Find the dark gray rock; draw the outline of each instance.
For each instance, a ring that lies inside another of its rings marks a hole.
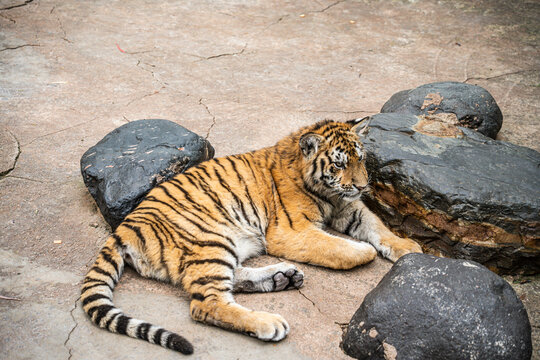
[[[409,113],[415,115],[429,115],[439,113],[452,113],[456,115],[460,126],[470,128],[494,139],[502,126],[503,116],[496,102],[489,92],[479,86],[456,82],[438,82],[423,85],[413,89],[401,91],[393,95],[382,107],[381,113]]]
[[[350,322],[342,343],[343,350],[349,355],[357,359],[456,360],[460,359],[495,360],[530,359],[532,352],[531,327],[525,308],[510,285],[503,279],[479,264],[471,261],[440,258],[424,254],[408,254],[399,259],[376,287],[368,294]]]
[[[443,114],[424,117],[418,117],[408,114],[387,113],[372,116],[369,129],[363,140],[367,155],[367,168],[372,180],[373,191],[366,201],[367,205],[387,223],[394,232],[406,235],[420,242],[425,251],[438,255],[475,260],[500,273],[540,273],[540,152],[501,141],[495,141],[469,129],[454,126]]]
[[[214,150],[210,143],[198,135],[171,121],[156,119],[148,119],[130,122],[114,130],[86,152],[81,159],[81,170],[84,181],[99,207],[104,217],[113,229],[117,227],[124,217],[129,214],[151,188],[194,165],[214,157]]]

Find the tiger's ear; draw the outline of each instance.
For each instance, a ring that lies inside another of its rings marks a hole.
[[[310,158],[314,154],[317,152],[319,146],[323,139],[323,136],[313,133],[307,133],[302,135],[299,141],[300,147],[303,153],[306,158]]]
[[[353,120],[355,124],[351,129],[351,131],[355,132],[360,136],[364,136],[367,131],[371,119],[370,116],[359,119]]]

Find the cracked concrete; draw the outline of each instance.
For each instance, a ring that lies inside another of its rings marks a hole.
[[[147,358],[176,359],[179,355],[156,346],[106,332],[93,326],[86,318],[77,301],[82,278],[110,231],[81,180],[79,165],[80,156],[106,134],[127,122],[144,118],[170,119],[209,139],[219,156],[270,146],[294,129],[327,118],[346,120],[376,113],[394,92],[436,81],[464,81],[485,87],[495,97],[505,117],[499,139],[540,150],[540,105],[539,6],[536,2],[403,0],[385,1],[326,0],[285,2],[195,1],[153,3],[136,0],[129,2],[94,1],[8,0],[0,4],[0,250],[0,356],[11,359],[58,358],[83,359]],[[279,344],[262,343],[248,337],[191,321],[187,295],[177,288],[141,278],[127,270],[115,292],[115,302],[128,313],[178,331],[194,342],[196,359],[346,359],[339,347],[342,331],[366,295],[392,266],[388,261],[378,258],[372,264],[349,271],[339,272],[299,263],[306,276],[302,290],[267,294],[237,294],[238,302],[250,308],[280,313],[290,322],[291,334]],[[540,295],[538,278],[510,279],[528,309],[533,327],[534,359],[540,359]],[[264,256],[247,263],[256,267],[278,262],[275,258]]]
[[[35,0],[25,0],[23,3],[12,5],[0,8],[0,11],[4,10],[8,10],[25,6],[34,1]]]
[[[0,144],[2,145],[0,148],[0,179],[4,176],[8,175],[15,167],[21,152],[20,144],[16,137],[8,130],[5,130],[0,133]]]
[[[207,112],[212,118],[212,122],[209,127],[206,133],[205,140],[207,140],[213,127],[214,127],[216,123],[216,119],[215,115],[211,113],[207,105],[203,102],[203,98],[200,98],[199,100],[199,104],[203,106]]]

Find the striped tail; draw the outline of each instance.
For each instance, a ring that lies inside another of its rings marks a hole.
[[[187,355],[193,353],[193,347],[186,339],[174,333],[157,326],[126,316],[120,309],[115,307],[112,300],[113,290],[123,272],[124,266],[124,260],[119,236],[113,235],[108,240],[100,252],[96,261],[85,277],[81,293],[82,308],[96,325],[109,331],[148,341]]]

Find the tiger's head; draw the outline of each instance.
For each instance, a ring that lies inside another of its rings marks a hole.
[[[299,137],[299,146],[304,160],[303,172],[304,182],[310,191],[329,197],[337,197],[350,201],[360,198],[362,194],[368,190],[369,179],[365,165],[365,153],[360,138],[366,131],[369,119],[365,118],[360,120],[354,120],[344,123],[325,120],[305,129],[304,133]]]

